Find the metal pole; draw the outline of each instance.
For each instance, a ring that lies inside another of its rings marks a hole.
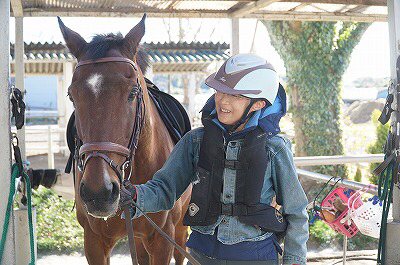
[[[10,5],[10,0],[0,0],[0,83],[0,141],[1,145],[0,152],[0,180],[2,193],[0,191],[0,226],[2,231],[4,222],[5,220],[8,196],[9,196],[11,172],[11,146],[10,141],[11,137],[10,124],[10,92],[9,85],[10,69],[9,60],[10,56],[9,31]],[[10,221],[3,256],[3,258],[0,263],[10,265],[16,264],[15,256],[14,227],[13,213],[11,212]]]
[[[347,242],[348,238],[345,234],[343,240],[343,265],[347,264],[346,263],[347,247]]]
[[[308,171],[300,169],[296,169],[298,174],[312,180],[326,182],[330,180],[331,178],[330,184],[334,184],[335,182],[339,180],[338,185],[357,190],[370,186],[370,188],[367,192],[376,195],[378,190],[377,191],[377,186],[363,184],[361,183],[345,179],[340,180],[340,178],[339,177],[335,177],[331,180],[332,176],[330,176],[318,173]]]
[[[400,264],[400,253],[398,250],[398,244],[400,236],[400,195],[399,188],[395,182],[393,193],[393,221],[387,223],[386,240],[386,255],[385,264]],[[390,47],[391,80],[396,80],[396,60],[400,53],[400,2],[397,0],[387,0],[388,12],[389,39]],[[398,126],[400,121],[397,120],[395,111],[393,112],[391,117],[392,133],[398,134]],[[396,104],[400,104],[397,100],[396,92],[396,88],[394,88],[394,100],[392,108],[397,109]],[[397,80],[398,83],[400,80]]]
[[[294,162],[296,166],[305,166],[326,165],[332,165],[350,163],[359,163],[363,162],[374,163],[381,162],[385,159],[383,154],[364,154],[366,155],[352,156],[320,156],[298,157],[294,157]]]
[[[239,18],[232,18],[231,21],[231,42],[230,46],[231,54],[232,55],[238,54],[240,50],[239,47]]]

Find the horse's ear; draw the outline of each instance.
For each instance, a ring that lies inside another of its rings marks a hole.
[[[80,56],[85,47],[86,47],[87,43],[81,36],[81,35],[65,26],[60,17],[57,16],[60,29],[67,46],[73,55],[74,55],[78,60]]]
[[[132,56],[132,58],[134,57],[137,51],[137,49],[141,40],[145,33],[145,24],[146,14],[144,14],[140,22],[128,32],[124,39],[124,46]]]

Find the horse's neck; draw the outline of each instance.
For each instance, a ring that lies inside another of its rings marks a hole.
[[[144,94],[145,114],[145,118],[144,125],[141,132],[136,153],[134,160],[134,165],[133,174],[137,176],[136,183],[143,183],[150,179],[157,170],[161,168],[171,151],[174,145],[168,131],[159,115],[156,107],[148,95],[146,90]]]

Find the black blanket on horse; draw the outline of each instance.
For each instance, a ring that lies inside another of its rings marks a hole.
[[[145,78],[146,83],[148,92],[154,103],[157,108],[158,112],[170,134],[174,142],[176,143],[182,138],[184,134],[191,130],[190,120],[186,111],[182,105],[172,96],[166,93],[161,91],[149,80]],[[65,170],[66,173],[70,173],[72,168],[75,151],[76,128],[75,125],[75,116],[73,112],[67,126],[67,130],[66,134],[68,147],[70,151],[70,156],[67,163]]]

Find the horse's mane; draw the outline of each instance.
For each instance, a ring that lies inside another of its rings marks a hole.
[[[100,58],[105,57],[107,52],[112,49],[118,49],[122,47],[124,38],[121,33],[114,34],[110,33],[108,34],[101,34],[95,35],[91,41],[86,45],[85,49],[90,59],[96,59]],[[149,66],[149,56],[145,50],[145,48],[143,45],[139,45],[137,54],[136,56],[136,60],[143,74],[144,74]]]

